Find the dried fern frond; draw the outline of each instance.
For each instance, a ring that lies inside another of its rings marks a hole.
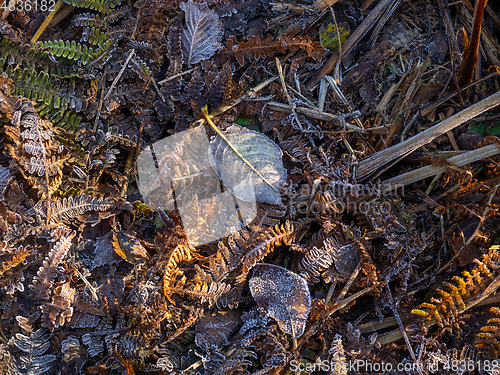
[[[45,328],[41,328],[27,335],[18,333],[12,338],[11,342],[14,347],[22,353],[17,355],[18,359],[17,364],[17,371],[21,374],[34,374],[49,373],[52,368],[57,357],[52,354],[45,354],[51,345],[49,340],[50,338]]]
[[[10,170],[8,168],[2,167],[0,165],[0,200],[3,200],[5,197],[5,192],[10,182],[14,177],[10,174]]]
[[[195,265],[196,273],[194,280],[190,281],[188,287],[181,291],[174,289],[177,293],[184,293],[190,297],[198,300],[202,303],[208,302],[209,308],[211,308],[217,301],[219,297],[227,293],[232,286],[221,281],[217,282],[213,280],[211,275],[202,270],[198,265]]]
[[[68,223],[86,213],[93,212],[102,213],[101,219],[112,216],[124,210],[132,212],[132,205],[121,198],[104,198],[101,196],[94,196],[81,193],[79,196],[58,199],[51,202],[51,221],[55,223],[65,222]],[[41,218],[46,218],[46,203],[40,202],[27,212],[30,214],[37,213]]]
[[[42,313],[42,326],[50,329],[51,333],[56,328],[60,327],[71,320],[73,313],[73,308],[72,306],[75,299],[76,290],[70,286],[69,282],[58,286],[55,288],[51,303],[46,303],[38,307]]]
[[[426,302],[421,304],[419,309],[412,310],[412,314],[420,316],[428,321],[435,322],[441,327],[449,327],[455,323],[457,319],[464,311],[468,309],[467,302],[484,292],[493,279],[498,276],[498,272],[500,269],[500,246],[492,246],[489,250],[488,254],[484,254],[481,260],[474,259],[475,266],[471,272],[463,271],[463,277],[454,276],[451,280],[455,283],[443,282],[444,288],[436,290],[440,298],[432,298],[430,302]]]
[[[163,277],[163,292],[166,298],[175,305],[175,302],[171,298],[172,291],[170,289],[174,284],[179,272],[178,269],[179,264],[185,262],[190,262],[198,257],[198,255],[195,249],[183,245],[179,245],[169,253],[167,263],[165,267],[165,271]]]
[[[342,246],[333,237],[329,237],[324,242],[322,248],[313,247],[305,254],[299,265],[299,271],[301,271],[301,276],[312,284],[319,282],[319,277],[321,273],[331,267],[339,253]]]
[[[321,59],[327,51],[323,48],[319,42],[313,42],[310,38],[297,36],[293,37],[289,35],[283,34],[275,40],[270,36],[263,38],[256,37],[250,39],[246,42],[239,42],[233,37],[228,38],[226,42],[226,47],[221,51],[236,60],[241,65],[245,65],[245,59],[253,58],[254,59],[274,57],[275,55],[285,53],[288,51],[294,51],[302,50],[310,57],[314,59]]]
[[[76,234],[74,231],[64,236],[56,243],[43,262],[43,266],[37,271],[37,275],[33,279],[33,284],[29,286],[34,292],[35,298],[46,299],[50,298],[51,289],[53,281],[57,274],[56,268],[62,261],[68,252],[72,244],[72,241]]]
[[[61,342],[61,354],[62,352],[64,362],[69,366],[74,366],[73,368],[77,367],[84,364],[83,363],[87,358],[85,350],[81,345],[79,339],[69,335],[66,339]]]
[[[196,331],[195,342],[197,346],[207,352],[212,348],[218,348],[228,344],[229,336],[233,333],[237,326],[236,321],[222,321],[213,316],[199,320],[196,326]]]
[[[260,238],[256,239],[254,244],[241,260],[242,266],[241,272],[237,279],[237,284],[242,287],[245,282],[248,273],[257,262],[261,261],[264,257],[274,250],[275,246],[286,245],[290,245],[293,243],[295,236],[295,232],[294,225],[288,221],[283,225],[278,225],[261,234]]]
[[[500,347],[500,308],[496,307],[492,307],[490,310],[490,312],[497,316],[496,317],[489,319],[485,326],[481,327],[480,332],[476,341],[475,346],[477,348],[488,348],[493,358],[496,359],[499,357]]]
[[[336,334],[329,350],[329,352],[332,356],[330,361],[331,367],[333,370],[329,375],[347,375],[347,364],[346,357],[344,349],[342,342],[342,338],[340,334]]]
[[[90,357],[95,357],[99,355],[103,352],[104,352],[104,345],[102,339],[102,338],[97,335],[92,335],[91,333],[87,333],[82,336],[82,342],[86,347],[87,345],[87,351]]]
[[[24,178],[34,187],[38,189],[42,192],[42,199],[47,198],[60,186],[62,179],[62,169],[65,162],[70,156],[66,147],[60,144],[55,140],[56,132],[51,122],[42,119],[36,112],[32,103],[28,100],[23,98],[19,109],[14,112],[11,125],[5,126],[6,133],[14,143],[7,146],[7,152],[16,162]]]
[[[12,248],[2,249],[0,256],[0,276],[2,275],[7,271],[15,267],[26,260],[26,257],[33,251],[33,247],[27,246],[25,247],[21,246],[17,248]]]

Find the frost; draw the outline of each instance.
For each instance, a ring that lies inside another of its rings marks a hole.
[[[205,4],[198,4],[190,1],[179,6],[185,12],[185,16],[187,28],[183,30],[182,39],[182,49],[185,61],[187,61],[188,65],[195,64],[202,60],[210,58],[220,46],[220,42],[222,33],[218,15],[207,7]]]
[[[294,332],[296,337],[301,336],[304,331],[307,318],[311,308],[311,296],[306,281],[300,276],[279,266],[268,264],[259,264],[254,267],[254,274],[249,282],[251,294],[257,302],[259,306],[265,309],[267,315],[277,321],[280,328],[286,333],[291,334]]]

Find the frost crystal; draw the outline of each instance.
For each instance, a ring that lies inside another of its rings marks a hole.
[[[265,309],[267,315],[277,321],[280,328],[286,333],[291,334],[294,332],[296,337],[301,336],[304,331],[306,322],[311,306],[311,296],[306,281],[300,276],[286,269],[279,266],[268,264],[259,264],[254,267],[254,273],[249,282],[250,290],[253,297],[257,302],[259,306]]]

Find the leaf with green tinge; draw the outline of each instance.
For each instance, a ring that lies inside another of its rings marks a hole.
[[[282,151],[271,139],[260,133],[233,124],[223,134],[229,143],[218,135],[214,136],[210,142],[209,159],[212,166],[228,190],[239,199],[249,202],[254,201],[278,205],[282,205],[279,188],[286,179],[287,173],[282,162]]]
[[[492,135],[496,136],[500,135],[500,121],[496,121],[493,126],[486,126],[486,122],[481,122],[477,124],[472,125],[469,129],[471,131],[479,134],[486,135]]]
[[[351,32],[342,25],[339,25],[338,31],[338,35],[336,28],[334,24],[329,24],[324,30],[320,31],[320,41],[322,46],[331,50],[338,50],[339,48],[338,36],[340,34],[340,40],[342,44],[346,41],[350,33]]]

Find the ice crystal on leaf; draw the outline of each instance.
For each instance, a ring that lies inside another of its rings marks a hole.
[[[187,28],[183,30],[182,41],[182,48],[184,59],[189,65],[198,63],[200,61],[210,58],[220,46],[220,42],[222,33],[218,15],[205,5],[199,4],[190,1],[179,6],[185,12],[185,16]]]
[[[251,294],[257,302],[259,306],[265,309],[267,315],[277,321],[280,328],[285,332],[289,334],[294,333],[296,337],[301,336],[304,331],[306,322],[311,306],[311,298],[307,282],[300,276],[286,269],[279,266],[268,264],[259,264],[254,267],[254,273],[249,282]]]

